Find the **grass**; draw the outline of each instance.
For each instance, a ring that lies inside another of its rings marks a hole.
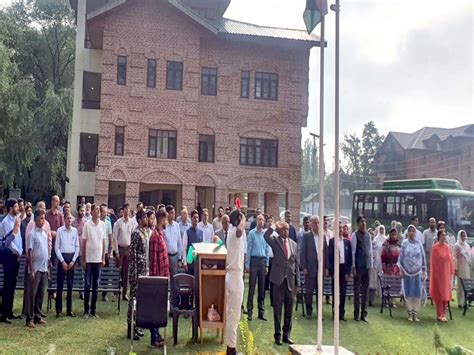
[[[421,322],[417,324],[406,321],[406,311],[399,303],[394,311],[393,318],[389,317],[388,310],[381,315],[377,307],[369,309],[369,324],[357,323],[351,319],[352,301],[346,303],[347,323],[341,322],[340,331],[341,337],[340,344],[353,352],[360,354],[435,354],[435,349],[433,344],[434,329],[438,329],[442,342],[447,346],[459,345],[474,351],[474,309],[469,310],[464,318],[456,303],[452,304],[453,320],[446,324],[440,324],[436,322],[435,308],[429,304],[421,310],[419,315]],[[65,317],[56,319],[52,310],[47,316],[48,325],[26,330],[23,321],[16,321],[11,325],[0,324],[0,353],[46,353],[52,349],[58,354],[104,354],[110,346],[115,348],[118,355],[129,353],[130,344],[125,337],[126,331],[126,302],[122,302],[122,311],[120,315],[116,315],[116,303],[98,301],[98,312],[100,319],[81,319],[82,304],[75,293],[74,307],[78,317],[73,319]],[[215,332],[204,332],[204,344],[191,344],[191,320],[180,318],[178,346],[172,346],[172,323],[170,318],[167,335],[168,350],[170,354],[191,354],[195,353],[212,354],[225,351],[225,347],[217,341]],[[258,354],[286,354],[288,347],[279,347],[273,344],[273,320],[272,309],[268,303],[270,298],[266,295],[268,323],[254,319],[249,325]],[[316,319],[309,321],[303,318],[299,307],[298,312],[294,312],[292,337],[294,341],[303,344],[315,344],[316,334]],[[333,323],[331,319],[331,309],[329,305],[324,306],[324,344],[333,344]],[[149,347],[149,331],[140,342],[135,342],[135,351],[139,354],[156,353],[156,350]],[[18,291],[15,298],[15,313],[20,313],[22,296]]]

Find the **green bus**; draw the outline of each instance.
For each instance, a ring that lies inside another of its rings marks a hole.
[[[405,228],[409,225],[411,216],[417,216],[423,228],[428,228],[428,219],[433,216],[438,221],[445,221],[449,234],[456,235],[459,230],[465,230],[470,242],[474,242],[474,192],[463,190],[461,183],[457,180],[443,179],[415,179],[411,180],[395,180],[385,181],[381,190],[360,190],[353,192],[352,223],[354,227],[357,216],[362,214],[366,216],[368,226],[371,226],[377,219],[389,229],[392,220],[400,221]]]

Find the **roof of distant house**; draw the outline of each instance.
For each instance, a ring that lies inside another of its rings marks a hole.
[[[389,132],[389,135],[393,136],[405,150],[413,149],[428,150],[440,150],[442,144],[449,139],[462,137],[474,139],[474,124],[453,128],[425,127],[413,133]]]

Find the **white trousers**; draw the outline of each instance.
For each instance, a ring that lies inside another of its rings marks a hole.
[[[226,345],[231,348],[236,348],[237,342],[237,332],[241,314],[241,308],[243,299],[244,289],[243,272],[227,271],[225,282],[227,302],[226,307],[226,318],[225,335]]]
[[[405,301],[406,307],[409,314],[411,314],[415,313],[415,315],[417,314],[420,308],[421,303],[419,298],[406,298]]]

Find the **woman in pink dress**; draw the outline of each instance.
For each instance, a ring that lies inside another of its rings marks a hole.
[[[436,306],[437,312],[437,320],[444,323],[448,322],[446,315],[446,311],[448,304],[452,296],[451,292],[452,280],[454,272],[454,264],[450,246],[446,242],[446,234],[444,230],[439,230],[437,235],[438,241],[432,248],[431,258],[430,289],[431,297]]]
[[[381,257],[383,274],[388,275],[393,275],[400,276],[400,271],[398,265],[397,265],[400,253],[400,248],[398,244],[399,242],[398,237],[398,233],[396,228],[392,228],[390,231],[389,237],[383,244]]]

